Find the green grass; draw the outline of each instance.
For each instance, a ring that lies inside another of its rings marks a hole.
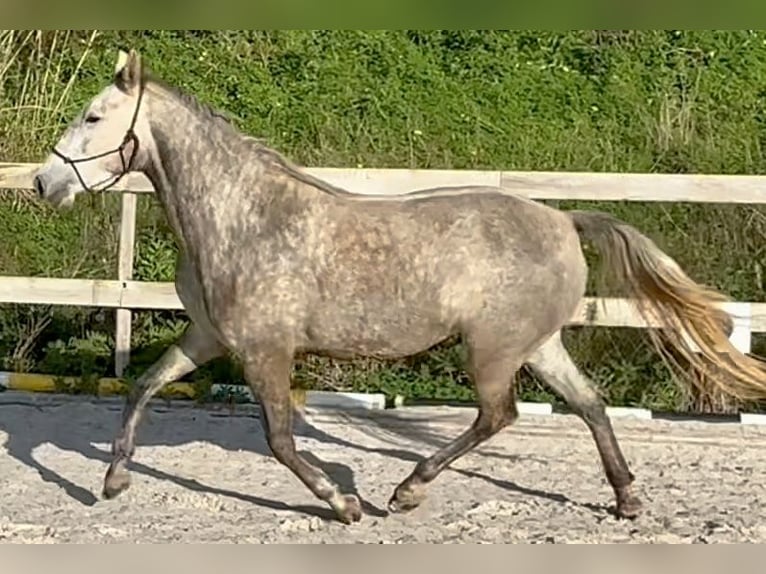
[[[243,131],[259,136],[303,165],[471,169],[761,174],[766,166],[766,31],[416,31],[103,31],[0,31],[0,158],[6,161],[40,161],[69,119],[110,78],[118,46],[137,46],[158,74],[230,113]],[[764,301],[763,266],[766,247],[766,211],[755,206],[558,202],[560,208],[587,207],[608,210],[650,235],[698,280],[721,289],[737,300]],[[59,213],[18,194],[4,193],[0,201],[0,270],[3,274],[72,277],[114,277],[116,266],[118,200],[114,195],[85,198],[71,212]],[[111,310],[6,306],[0,307],[0,356],[6,369],[49,372],[56,375],[110,374],[114,318]],[[679,410],[701,406],[679,392],[639,331],[607,329],[570,329],[566,339],[579,364],[597,381],[610,403]],[[447,344],[423,356],[393,364],[361,361],[343,365],[317,359],[296,366],[295,384],[307,387],[378,390],[415,399],[473,399],[473,392],[460,369],[461,347]],[[140,280],[173,280],[175,248],[163,216],[152,197],[140,197],[135,277]],[[145,368],[184,327],[184,313],[165,311],[136,313],[131,377]],[[196,381],[242,382],[239,366],[222,359],[192,375]],[[527,374],[522,375],[522,398],[553,400],[548,390]],[[766,345],[759,336],[754,351],[765,355]]]

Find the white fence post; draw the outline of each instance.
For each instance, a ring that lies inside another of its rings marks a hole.
[[[121,195],[121,213],[118,263],[118,278],[126,287],[125,282],[132,279],[135,246],[136,214],[137,198],[136,194],[124,191]],[[130,309],[118,308],[116,312],[115,355],[115,373],[117,377],[122,377],[129,362],[131,346],[131,333],[132,313]]]

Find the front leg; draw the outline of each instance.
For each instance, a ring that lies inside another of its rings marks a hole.
[[[205,363],[223,354],[224,348],[213,336],[204,331],[195,323],[191,323],[178,343],[171,345],[159,359],[140,377],[126,400],[120,432],[113,442],[112,449],[113,458],[105,477],[103,488],[104,497],[111,500],[130,486],[130,476],[126,466],[135,449],[135,434],[145,408],[153,396],[167,384],[176,381]]]
[[[293,413],[290,395],[290,378],[293,360],[293,354],[286,346],[270,345],[259,349],[246,357],[244,363],[245,377],[253,392],[258,398],[261,407],[262,419],[268,443],[276,459],[291,470],[318,498],[324,501],[334,510],[341,521],[347,524],[361,520],[361,504],[356,496],[342,494],[336,484],[320,469],[312,465],[297,453],[293,434],[292,417]]]

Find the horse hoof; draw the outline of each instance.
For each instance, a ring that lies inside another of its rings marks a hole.
[[[419,506],[423,499],[422,494],[410,489],[403,489],[399,488],[394,494],[388,502],[387,507],[390,513],[394,514],[399,513],[399,514],[411,511]]]
[[[639,498],[631,495],[630,497],[618,503],[616,513],[618,517],[626,519],[634,519],[640,515],[642,510],[642,504]]]
[[[359,499],[354,495],[343,495],[343,506],[340,508],[336,508],[336,512],[340,521],[347,525],[361,520],[362,514],[361,505]]]
[[[391,514],[402,514],[413,510],[420,505],[417,503],[404,503],[398,500],[393,496],[389,501],[387,506],[388,510]]]
[[[131,480],[130,477],[130,473],[121,466],[115,466],[117,467],[110,468],[105,479],[102,491],[103,497],[108,500],[112,499],[119,495],[120,493],[129,488]]]

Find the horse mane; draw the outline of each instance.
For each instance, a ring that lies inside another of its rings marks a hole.
[[[168,93],[196,112],[222,122],[238,131],[232,115],[227,112],[218,109],[201,101],[194,95],[160,78],[149,71],[145,71],[143,79],[145,86],[154,85],[158,87],[163,91]]]
[[[152,84],[174,97],[189,109],[214,121],[219,123],[227,129],[251,143],[260,161],[294,179],[311,186],[325,193],[336,196],[350,196],[355,194],[309,174],[286,158],[283,154],[267,146],[264,139],[251,136],[242,132],[235,123],[235,118],[227,112],[217,109],[201,100],[194,95],[180,88],[165,81],[146,70],[143,79],[145,87]]]

